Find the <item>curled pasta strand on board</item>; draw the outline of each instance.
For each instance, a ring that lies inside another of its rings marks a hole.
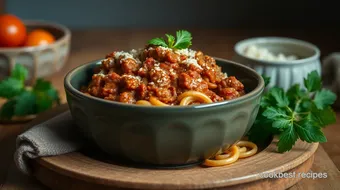
[[[239,157],[240,152],[239,151],[238,147],[235,145],[234,145],[230,148],[230,152],[233,154],[231,156],[225,159],[217,160],[210,159],[206,159],[204,163],[203,164],[207,166],[222,166],[226,165],[231,164],[237,161]]]
[[[248,148],[251,150],[246,149],[246,151],[244,152],[240,152],[240,154],[239,158],[245,158],[255,155],[257,153],[258,149],[257,145],[251,142],[247,141],[240,141],[236,143],[237,146],[243,148]]]
[[[234,145],[230,148],[224,151],[223,152],[221,148],[219,151],[215,156],[214,159],[206,159],[203,165],[210,166],[222,166],[230,164],[235,162],[240,158],[246,158],[252,156],[257,153],[258,147],[257,149],[257,145],[251,142],[247,141],[239,141]]]

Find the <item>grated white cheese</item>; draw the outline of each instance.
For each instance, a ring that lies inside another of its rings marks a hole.
[[[227,73],[223,73],[224,77],[223,75],[223,79],[228,78],[228,77]]]
[[[179,55],[184,55],[190,58],[194,58],[196,55],[196,51],[186,48],[187,49],[175,50],[175,53]]]
[[[131,49],[129,53],[134,57],[134,58],[139,56],[139,52],[140,53],[138,50],[132,49],[132,51]]]
[[[121,57],[123,58],[121,59],[134,58],[133,55],[127,52],[122,51],[118,51],[114,53],[115,59],[119,59]]]
[[[133,79],[140,81],[141,81],[141,77],[139,76],[137,76],[125,74],[121,76],[124,78]]]
[[[190,65],[190,64],[195,65],[193,66],[200,68],[198,69],[202,69],[202,68],[198,63],[196,59],[192,58],[189,58],[183,61],[183,63]]]
[[[125,60],[129,58],[135,60],[137,64],[138,63],[142,63],[141,62],[138,57],[139,53],[138,51],[137,53],[137,51],[133,49],[133,50],[130,51],[130,53],[122,51],[119,51],[115,52],[114,56],[116,57],[114,58],[118,60],[120,58],[122,59],[119,61],[121,61]]]
[[[280,53],[277,55],[276,55],[265,48],[257,47],[255,45],[251,45],[245,49],[244,55],[248,57],[258,59],[270,61],[289,61],[296,60],[299,58],[295,55],[291,55],[287,56],[282,53]]]
[[[174,68],[170,68],[170,70],[169,70],[171,75],[176,75],[176,72],[172,69]]]
[[[165,51],[174,51],[170,48],[164,47],[162,46],[158,46],[159,48]]]

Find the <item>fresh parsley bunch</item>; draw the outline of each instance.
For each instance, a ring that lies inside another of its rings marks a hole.
[[[42,79],[38,79],[35,83],[32,88],[25,87],[25,81],[27,77],[28,73],[27,69],[20,64],[16,64],[15,67],[8,78],[1,81],[0,84],[0,97],[7,99],[6,103],[0,108],[0,119],[10,119],[14,116],[22,116],[40,113],[50,108],[56,104],[60,104],[59,96],[57,91],[51,84],[51,83]]]
[[[336,115],[330,106],[336,101],[336,95],[332,92],[322,88],[322,83],[321,78],[316,71],[312,71],[304,80],[304,85],[306,90],[302,89],[299,84],[293,85],[286,93],[282,88],[274,87],[264,94],[261,100],[259,112],[253,126],[249,132],[249,140],[250,140],[258,144],[263,144],[274,135],[279,135],[278,151],[282,153],[291,150],[297,140],[300,139],[309,143],[318,142],[326,142],[327,140],[322,131],[322,128],[328,125],[336,122]],[[270,80],[268,77],[263,77],[267,86]]]
[[[155,38],[148,41],[148,44],[154,45],[161,46],[174,49],[183,49],[187,48],[192,45],[192,41],[191,43],[192,38],[191,33],[185,30],[180,30],[176,32],[176,38],[173,36],[169,34],[165,34],[167,38],[167,42],[162,38]]]

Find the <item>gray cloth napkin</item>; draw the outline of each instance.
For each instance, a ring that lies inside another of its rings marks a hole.
[[[45,122],[33,127],[17,137],[16,142],[17,147],[14,155],[14,159],[17,167],[22,173],[30,175],[31,173],[31,169],[29,163],[29,159],[33,159],[39,157],[46,156],[50,156],[63,154],[75,151],[80,149],[84,141],[79,135],[80,134],[74,124],[69,110]]]

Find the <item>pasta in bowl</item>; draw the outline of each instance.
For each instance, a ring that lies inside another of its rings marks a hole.
[[[219,152],[234,146],[248,132],[256,117],[259,107],[260,98],[264,88],[264,82],[261,76],[251,69],[240,64],[206,55],[202,52],[186,48],[178,49],[148,44],[142,49],[125,52],[117,51],[110,53],[103,59],[84,64],[70,71],[66,76],[64,82],[67,99],[73,119],[81,131],[89,140],[114,158],[122,158],[131,162],[160,166],[176,166],[197,163],[209,158],[207,166],[216,164],[212,158]],[[233,160],[237,160],[242,155],[248,154],[245,147],[236,148],[238,157],[233,156]]]
[[[221,71],[221,67],[217,65],[214,58],[203,54],[203,52],[190,49],[174,50],[160,46],[146,46],[145,48],[128,52],[118,51],[108,54],[104,60],[102,60],[100,66],[96,68],[91,81],[88,86],[83,88],[82,91],[89,95],[109,100],[131,104],[160,106],[179,105],[187,105],[205,103],[210,103],[233,99],[244,95],[244,85],[234,76],[228,76],[227,73]]]

